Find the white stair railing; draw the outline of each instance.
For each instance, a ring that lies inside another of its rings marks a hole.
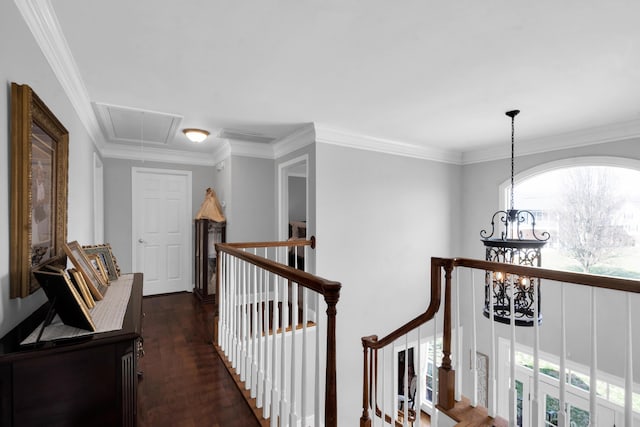
[[[270,421],[271,426],[335,426],[337,401],[335,362],[335,309],[339,296],[340,285],[294,268],[307,257],[309,248],[316,240],[216,245],[218,257],[217,311],[215,344],[228,361],[257,407],[262,409],[262,418]],[[284,264],[293,258],[292,266]],[[326,317],[320,315],[320,310],[326,311]],[[295,256],[290,257],[293,248]],[[327,355],[324,360],[319,355]]]

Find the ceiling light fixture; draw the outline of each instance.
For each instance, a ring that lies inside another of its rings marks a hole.
[[[539,234],[536,228],[536,215],[530,210],[515,210],[514,195],[514,120],[519,110],[505,112],[511,119],[511,166],[510,209],[497,211],[492,216],[490,234],[485,229],[480,232],[486,252],[485,260],[505,263],[541,267],[541,250],[551,235],[545,231]],[[531,277],[519,276],[487,271],[485,277],[485,291],[484,316],[509,325],[513,316],[515,326],[532,326],[536,320],[539,324],[542,318],[540,300],[540,279]],[[511,313],[512,299],[514,314]]]
[[[192,128],[185,128],[187,129],[183,129],[183,132],[189,140],[195,143],[199,143],[203,141],[208,137],[209,133],[208,131],[200,129]]]

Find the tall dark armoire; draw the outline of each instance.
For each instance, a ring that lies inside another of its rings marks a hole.
[[[207,219],[195,219],[195,281],[194,294],[199,298],[202,303],[211,303],[215,302],[216,283],[216,256],[215,243],[226,243],[226,222],[218,222]]]

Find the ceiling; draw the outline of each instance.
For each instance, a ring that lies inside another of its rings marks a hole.
[[[388,144],[460,154],[460,161],[473,161],[492,149],[496,157],[509,154],[510,122],[503,112],[516,108],[523,111],[516,119],[516,141],[522,153],[592,143],[640,135],[640,3],[636,0],[527,1],[517,0],[412,0],[396,2],[385,0],[335,0],[323,1],[117,0],[88,1],[66,0],[15,0],[25,16],[25,3],[46,18],[32,20],[58,36],[59,42],[43,49],[46,55],[67,58],[64,73],[72,76],[72,84],[84,90],[76,103],[89,103],[87,125],[106,150],[138,143],[148,135],[172,132],[164,142],[151,141],[147,147],[197,153],[213,153],[227,140],[242,140],[265,145],[313,123],[317,131]],[[130,142],[115,140],[102,121],[101,106],[111,107],[134,136]],[[208,129],[213,136],[198,146],[188,142],[179,129],[191,127]],[[169,130],[154,131],[152,123],[156,118]],[[178,122],[168,126],[168,118],[177,118]]]

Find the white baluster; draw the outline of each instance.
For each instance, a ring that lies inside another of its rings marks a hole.
[[[226,319],[226,288],[227,284],[226,279],[226,253],[222,252],[219,254],[220,264],[220,269],[217,273],[220,279],[220,291],[218,295],[216,295],[219,309],[218,326],[218,344],[224,353],[226,354],[226,344],[224,338],[224,334]]]
[[[462,374],[463,370],[462,363],[462,335],[460,329],[460,292],[459,269],[456,267],[455,282],[455,303],[453,307],[455,311],[455,322],[454,326],[455,340],[455,347],[453,352],[455,364],[455,369],[458,374],[455,377],[455,400],[460,401],[462,397]]]
[[[272,360],[272,352],[270,352],[270,343],[273,339],[270,330],[271,327],[269,323],[271,319],[271,326],[273,323],[272,312],[268,311],[270,302],[270,291],[272,280],[272,274],[265,270],[264,272],[265,278],[264,292],[265,292],[263,300],[264,302],[263,312],[264,326],[264,337],[265,341],[263,369],[264,369],[264,394],[263,417],[266,419],[270,417],[272,384],[271,380],[272,376],[271,372]],[[268,252],[265,248],[265,258]]]
[[[302,352],[301,381],[301,418],[304,425],[306,423],[307,411],[307,375],[308,365],[307,361],[308,353],[308,328],[307,324],[308,318],[308,289],[303,287],[302,292]]]
[[[534,344],[533,355],[534,359],[533,380],[533,393],[531,405],[532,417],[532,425],[538,425],[539,403],[540,370],[539,365],[539,349],[540,345],[539,338],[539,333],[540,329],[538,320],[539,316],[539,299],[538,284],[540,283],[539,279],[535,278],[529,283],[533,287],[534,295],[533,299],[534,303],[534,326],[533,324],[534,332]],[[515,388],[515,378],[512,379],[513,383]],[[515,371],[515,365],[514,367],[514,373]]]
[[[237,369],[238,353],[239,344],[238,339],[238,322],[239,314],[237,305],[238,295],[239,274],[240,268],[238,259],[234,257],[233,260],[233,276],[231,300],[230,299],[231,309],[231,315],[230,336],[232,341],[231,356],[231,360],[233,369]]]
[[[281,427],[284,427],[288,426],[289,416],[289,404],[287,392],[286,373],[286,331],[289,318],[288,299],[288,281],[284,278],[282,281],[282,300],[281,339],[281,368],[280,373],[281,377],[280,384],[281,389],[280,410],[280,423]]]
[[[438,314],[437,312],[433,319],[433,326],[432,359],[433,363],[432,370],[432,399],[433,407],[432,405],[431,424],[434,426],[438,426],[438,415],[439,411],[437,409],[435,405],[438,401],[439,397],[438,382],[439,384],[439,373],[437,363],[439,356],[437,352],[437,343],[438,331],[437,326],[438,322],[437,320]]]
[[[496,368],[496,338],[494,314],[494,293],[492,276],[489,276],[489,290],[488,288],[489,297],[490,333],[491,331],[490,343],[489,368],[490,371],[488,388],[489,386],[488,401],[488,415],[495,418],[497,411],[497,391]],[[496,272],[489,272],[486,274],[493,275]]]
[[[476,407],[478,404],[478,377],[476,357],[477,353],[477,323],[475,282],[474,269],[469,269],[471,278],[472,318],[472,328],[471,332],[472,336],[470,361],[473,389],[472,391],[471,406]]]
[[[626,303],[627,325],[626,330],[627,334],[626,341],[625,363],[626,367],[625,372],[625,426],[629,427],[633,427],[633,351],[632,328],[632,314],[631,293],[626,293]]]
[[[297,412],[297,408],[296,401],[297,397],[296,392],[297,377],[296,372],[296,329],[298,322],[298,283],[292,282],[291,285],[291,301],[292,305],[291,312],[291,345],[290,356],[291,362],[290,375],[291,379],[290,390],[290,403],[291,407],[290,414],[290,425],[296,427],[299,419]]]
[[[315,427],[321,427],[323,419],[321,400],[323,394],[321,389],[320,366],[321,363],[320,358],[320,348],[321,343],[320,338],[321,325],[320,308],[320,294],[316,292],[315,295],[315,311],[316,333],[315,363],[315,391],[314,416]]]
[[[278,412],[280,396],[278,388],[278,364],[276,339],[277,335],[277,329],[279,321],[278,297],[278,286],[279,278],[274,275],[273,288],[274,295],[272,309],[273,313],[272,332],[272,361],[271,378],[272,382],[271,389],[272,390],[271,397],[271,427],[278,427]]]
[[[241,342],[242,344],[240,366],[240,377],[241,381],[246,381],[247,377],[248,355],[248,347],[247,306],[248,306],[247,302],[248,290],[247,292],[248,278],[249,264],[243,261],[241,295]]]
[[[398,408],[397,387],[393,386],[389,388],[389,392],[390,402],[392,402],[392,409],[391,413],[392,425],[396,425],[398,417]],[[399,370],[399,366],[394,366],[398,358],[396,349],[396,345],[395,340],[391,347],[392,350],[391,355],[392,355],[391,362],[392,381],[390,383],[398,385],[398,378],[395,376],[398,375]]]
[[[597,426],[597,326],[596,309],[597,305],[596,300],[596,291],[593,286],[591,289],[591,329],[590,327],[591,335],[591,355],[590,378],[590,426],[594,427]]]
[[[257,395],[258,379],[258,350],[259,345],[258,341],[259,337],[258,322],[259,313],[258,298],[258,268],[254,263],[253,267],[252,282],[251,290],[252,289],[251,325],[252,324],[251,330],[252,342],[251,346],[252,350],[251,379],[251,397],[255,399]],[[253,248],[253,254],[257,256],[257,249]]]
[[[418,337],[417,352],[417,367],[415,367],[416,371],[414,373],[416,376],[416,391],[414,397],[414,408],[416,415],[416,420],[415,427],[421,427],[421,413],[422,391],[421,380],[423,371],[422,360],[422,340],[421,333],[422,325],[420,325],[417,330]]]
[[[382,356],[381,360],[378,361],[380,364],[382,379],[382,384],[379,391],[380,395],[380,425],[384,426],[385,422],[384,419],[384,415],[387,409],[386,404],[385,406],[386,401],[385,396],[386,386],[385,388],[387,374],[386,371],[387,371],[385,363],[385,349],[381,347]],[[371,418],[376,419],[376,411],[377,405],[372,405]],[[388,373],[393,372],[393,366],[392,366]],[[393,381],[390,382],[393,384]]]
[[[408,334],[404,334],[404,351],[405,355],[404,360],[404,366],[403,373],[404,371],[403,386],[403,393],[404,397],[403,406],[403,426],[408,427],[408,388],[409,384],[408,371],[409,350],[408,343]]]
[[[560,344],[559,385],[559,400],[558,427],[567,427],[568,420],[566,410],[566,356],[567,352],[566,345],[566,327],[565,304],[565,284],[561,282],[560,295]],[[538,413],[534,412],[534,415],[537,419]],[[539,412],[539,407],[537,409]]]

